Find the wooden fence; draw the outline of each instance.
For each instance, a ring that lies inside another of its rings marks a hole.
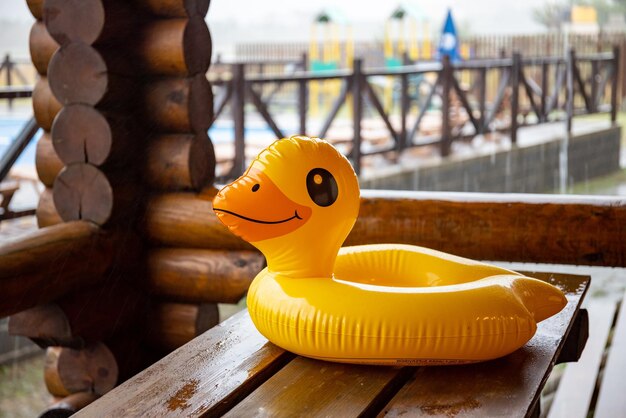
[[[515,51],[525,57],[566,56],[569,49],[574,49],[579,54],[588,54],[600,52],[610,52],[615,46],[619,46],[621,50],[626,50],[626,32],[601,32],[596,34],[556,33],[551,33],[527,35],[484,35],[472,36],[462,40],[463,49],[469,52],[465,59],[493,58],[506,56],[511,57]],[[309,50],[309,44],[304,42],[297,43],[246,43],[235,45],[236,61],[273,60],[296,60]],[[371,67],[379,67],[384,65],[383,46],[380,42],[355,42],[354,46],[355,54],[363,59],[366,66]],[[618,98],[620,105],[626,94],[626,79],[622,70],[620,77]],[[621,57],[620,68],[626,69],[626,53]],[[418,51],[425,51],[423,43],[418,41]],[[419,56],[423,60],[428,60],[433,57]],[[340,50],[346,50],[342,44]],[[432,44],[437,45],[436,39]]]
[[[612,52],[589,55],[579,55],[571,49],[566,57],[525,58],[518,52],[510,58],[482,59],[453,64],[446,59],[441,62],[416,63],[394,68],[364,68],[362,59],[355,59],[351,70],[319,72],[300,72],[286,75],[246,74],[246,63],[232,63],[232,78],[222,83],[224,90],[217,100],[215,118],[229,105],[234,126],[234,160],[226,177],[235,177],[242,173],[246,164],[245,152],[246,144],[245,132],[247,108],[254,108],[278,138],[286,136],[278,121],[271,113],[272,97],[263,94],[259,86],[293,84],[297,86],[297,108],[299,131],[333,140],[340,139],[327,136],[331,126],[344,106],[349,107],[352,123],[348,154],[357,172],[361,169],[362,156],[384,154],[394,158],[406,148],[434,145],[438,146],[442,156],[449,155],[453,141],[470,138],[478,134],[496,131],[508,131],[514,144],[517,139],[517,131],[520,126],[563,120],[567,122],[568,132],[574,115],[605,112],[610,113],[612,122],[616,120],[618,71],[620,59],[620,49],[616,46]],[[319,132],[311,132],[307,115],[311,83],[328,82],[332,80],[339,82],[341,87],[331,106],[327,109]],[[389,140],[365,150],[362,146],[362,126],[367,103],[371,112],[381,119],[387,131]],[[399,82],[399,100],[397,106],[386,107],[380,98],[374,79],[393,79]],[[423,122],[427,112],[436,108],[440,111],[441,125],[438,134],[423,135]],[[436,96],[440,104],[434,106]]]

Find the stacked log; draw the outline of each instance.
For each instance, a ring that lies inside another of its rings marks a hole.
[[[263,265],[263,257],[246,244],[234,237],[217,220],[212,210],[211,201],[214,194],[215,153],[207,132],[213,118],[213,93],[206,77],[211,55],[211,38],[203,18],[208,9],[209,0],[137,0],[136,4],[153,15],[132,47],[139,52],[137,61],[146,81],[143,90],[143,117],[150,133],[141,175],[151,193],[146,208],[144,230],[151,247],[147,256],[147,287],[153,297],[145,341],[155,349],[167,352],[173,350],[219,322],[217,303],[236,303],[245,293],[251,280]],[[175,211],[181,211],[178,225],[166,225],[167,231],[160,231],[159,220],[170,215],[176,218]],[[196,243],[176,238],[196,233],[200,230],[207,231],[207,236],[198,239]],[[153,238],[163,234],[163,239]]]
[[[28,0],[28,5],[33,15],[37,19],[31,29],[29,37],[29,47],[32,61],[40,77],[34,88],[32,98],[34,115],[37,122],[44,132],[37,145],[36,156],[36,167],[39,178],[46,188],[44,192],[47,197],[51,196],[54,180],[64,166],[54,150],[50,133],[54,119],[61,109],[62,105],[51,92],[47,75],[50,62],[53,56],[59,48],[57,41],[51,37],[43,21],[43,1]],[[44,208],[38,207],[36,214],[39,227],[49,226],[61,222],[57,214],[54,205],[47,204]]]
[[[41,76],[33,93],[34,114],[44,133],[37,146],[36,161],[37,173],[45,186],[36,213],[41,232],[32,240],[0,252],[0,280],[9,292],[0,302],[0,316],[12,314],[9,324],[11,334],[27,336],[47,350],[45,377],[47,388],[57,401],[42,416],[63,416],[75,412],[127,378],[219,322],[218,303],[237,303],[265,262],[260,252],[234,236],[218,221],[213,211],[215,156],[207,131],[213,119],[213,95],[206,73],[210,64],[212,41],[204,19],[210,0],[26,0],[36,20],[30,35],[31,58]]]

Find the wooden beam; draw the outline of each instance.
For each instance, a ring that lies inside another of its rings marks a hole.
[[[212,143],[205,132],[199,132],[195,134],[180,134],[158,135],[149,139],[149,144],[147,148],[147,156],[144,168],[144,178],[147,184],[153,189],[166,191],[187,190],[194,190],[199,191],[206,187],[212,185],[215,175],[216,158]]]
[[[50,133],[44,131],[44,133],[39,140],[36,147],[35,164],[37,173],[40,180],[46,187],[52,187],[57,176],[64,166],[64,164],[57,155],[52,142]]]
[[[128,106],[133,103],[133,99],[137,93],[137,81],[127,76],[132,74],[131,59],[117,49],[109,50],[98,50],[82,42],[72,42],[62,46],[53,56],[49,63],[48,74],[51,91],[61,104],[79,103],[104,106],[113,105],[118,108],[122,105]]]
[[[141,28],[136,39],[136,43],[133,47],[136,58],[136,63],[144,74],[171,76],[191,76],[206,72],[210,64],[212,45],[210,34],[203,17],[196,16],[188,19],[157,19],[146,22]]]
[[[87,220],[99,225],[112,224],[124,219],[128,221],[138,210],[140,206],[136,203],[141,197],[141,193],[131,171],[105,172],[89,164],[83,163],[75,163],[67,166],[61,171],[54,182],[53,195],[55,206],[61,218],[65,221]]]
[[[46,187],[40,195],[38,205],[36,211],[37,224],[39,228],[43,228],[61,223],[63,222],[54,205],[52,188]]]
[[[26,0],[27,5],[32,15],[38,20],[42,20],[43,16],[43,6],[44,0]]]
[[[97,166],[105,165],[109,167],[115,166],[119,167],[127,165],[130,160],[134,160],[140,142],[136,127],[136,119],[118,112],[106,112],[100,111],[89,105],[76,103],[64,106],[55,119],[51,131],[52,141],[58,157],[67,165],[74,163],[87,163]]]
[[[163,302],[164,303],[154,303],[150,311],[146,334],[149,343],[153,346],[161,350],[172,351],[185,344],[219,323],[219,312],[216,304],[203,304],[199,305]]]
[[[50,36],[43,22],[37,20],[32,26],[29,37],[29,48],[32,62],[37,71],[40,75],[46,75],[48,66],[52,56],[57,50],[59,48],[59,44]]]
[[[197,133],[207,131],[213,119],[213,94],[211,90],[211,86],[203,72],[192,77],[169,77],[152,80],[145,85],[143,95],[144,105],[146,110],[145,115],[147,119],[148,126],[156,132],[169,133],[187,133],[192,132]]]
[[[144,226],[146,237],[156,244],[179,247],[230,250],[254,250],[251,245],[232,234],[217,218],[212,208],[212,199],[218,191],[210,187],[199,194],[191,193],[171,193],[154,196],[148,201]]]
[[[134,329],[138,321],[145,312],[146,300],[140,293],[127,283],[127,277],[116,277],[100,285],[68,294],[58,299],[55,303],[38,306],[13,315],[9,319],[9,334],[22,336],[30,338],[41,347],[46,347],[55,345],[76,348],[82,348],[91,343],[105,340],[120,332],[130,329]]]
[[[54,119],[61,109],[62,105],[53,94],[48,83],[48,78],[42,76],[35,85],[32,95],[33,112],[38,125],[43,129],[50,132]]]
[[[39,415],[39,418],[53,418],[68,417],[70,416],[99,398],[99,395],[92,392],[77,392],[61,399],[50,406]]]
[[[363,191],[360,213],[356,224],[347,240],[346,245],[369,243],[395,242],[419,245],[475,259],[545,263],[594,265],[626,267],[626,200],[622,198],[551,195],[531,195],[428,192],[409,192],[373,191]]]
[[[128,2],[101,0],[45,0],[43,8],[43,19],[50,34],[60,45],[65,45],[71,42],[80,42],[89,45],[96,43],[102,43],[124,38],[131,34],[134,27],[137,14],[133,12]]]
[[[67,396],[73,393],[89,391],[98,395],[102,395],[114,388],[117,382],[118,374],[116,359],[108,348],[103,343],[96,343],[81,349],[75,349],[64,347],[49,347],[46,352],[46,358],[44,372],[44,377],[47,389],[53,396]]]
[[[165,17],[184,17],[199,16],[204,17],[208,11],[210,0],[136,0],[135,3],[147,11],[155,15]]]
[[[113,237],[102,232],[98,226],[88,222],[70,222],[45,228],[5,243],[0,248],[0,284],[2,288],[2,298],[0,298],[0,318],[37,305],[47,303],[77,288],[84,287],[100,280],[115,258]]]
[[[152,294],[168,300],[197,303],[208,302],[237,303],[243,296],[256,275],[265,265],[264,257],[255,251],[215,250],[171,248],[151,251],[148,260],[148,288]]]

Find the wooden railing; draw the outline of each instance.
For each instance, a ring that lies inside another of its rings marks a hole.
[[[232,64],[231,78],[223,84],[225,91],[216,104],[215,118],[220,117],[229,103],[234,123],[234,157],[232,167],[225,178],[241,175],[245,167],[246,125],[247,108],[254,108],[277,138],[286,136],[279,120],[272,115],[272,96],[262,94],[263,86],[295,84],[299,132],[326,138],[330,128],[343,106],[348,106],[351,113],[352,132],[348,154],[357,172],[360,172],[362,156],[384,154],[394,157],[407,148],[437,144],[443,157],[449,155],[453,141],[467,139],[479,134],[497,131],[509,132],[512,143],[516,143],[518,129],[523,126],[556,121],[566,121],[569,133],[574,115],[597,113],[610,113],[611,121],[615,121],[617,108],[617,87],[620,50],[616,47],[613,52],[579,56],[572,49],[566,57],[523,58],[518,52],[508,58],[476,60],[454,64],[448,61],[410,64],[395,68],[363,68],[361,59],[355,59],[351,70],[319,72],[300,72],[286,75],[248,74],[245,62]],[[340,91],[328,108],[317,133],[311,130],[308,108],[311,83],[325,82],[336,79],[341,85]],[[363,148],[362,123],[367,109],[380,118],[388,132],[389,140],[382,145]],[[376,78],[399,80],[399,99],[393,106],[385,106],[372,80]],[[436,96],[440,99],[441,125],[440,134],[426,135],[420,133],[424,117],[433,104]]]

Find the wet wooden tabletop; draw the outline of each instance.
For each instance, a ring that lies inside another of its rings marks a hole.
[[[539,324],[537,333],[524,347],[505,357],[492,361],[463,366],[389,367],[335,364],[296,356],[273,345],[257,332],[246,311],[240,313],[195,339],[113,390],[81,411],[76,415],[105,417],[132,416],[253,416],[289,417],[298,416],[444,416],[526,416],[535,413],[540,393],[563,347],[567,336],[577,334],[575,319],[590,281],[589,276],[543,273],[528,274],[556,285],[566,293],[568,304],[560,313]]]

